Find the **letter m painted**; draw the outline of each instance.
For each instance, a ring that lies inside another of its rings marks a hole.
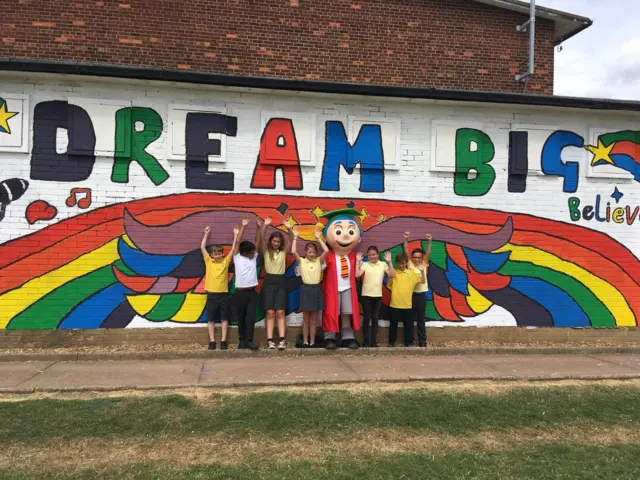
[[[360,184],[359,191],[364,192],[384,192],[384,158],[381,129],[379,125],[363,125],[354,144],[350,145],[342,123],[337,121],[326,121],[326,132],[325,155],[320,186],[321,191],[340,191],[340,167],[342,166],[350,176],[353,172],[355,167],[360,163]]]

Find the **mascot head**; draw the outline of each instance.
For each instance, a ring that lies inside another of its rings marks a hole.
[[[352,208],[347,208],[325,213],[321,217],[329,220],[323,230],[323,234],[326,239],[327,245],[336,253],[340,255],[346,255],[352,251],[361,241],[362,231],[357,219],[361,213]]]

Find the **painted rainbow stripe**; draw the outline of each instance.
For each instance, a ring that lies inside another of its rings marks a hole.
[[[250,211],[262,216],[277,216],[275,206],[285,202],[297,206],[286,213],[305,225],[314,225],[317,219],[310,213],[319,203],[325,211],[342,207],[349,200],[258,195],[190,193],[109,206],[75,217],[0,246],[0,328],[25,329],[123,327],[137,314],[154,321],[194,322],[203,320],[204,296],[197,291],[198,279],[188,279],[175,289],[176,293],[154,294],[148,291],[168,269],[180,264],[181,259],[167,259],[161,268],[140,274],[146,263],[134,260],[141,254],[124,234],[122,217],[125,208],[147,225],[171,224],[191,214],[234,206],[234,210]],[[456,322],[484,313],[494,304],[507,305],[517,319],[527,313],[514,306],[519,304],[548,317],[552,325],[573,327],[580,326],[608,327],[637,325],[640,317],[640,262],[629,250],[605,234],[577,226],[526,215],[483,210],[460,207],[360,199],[356,204],[370,215],[363,222],[364,231],[384,219],[407,213],[472,233],[490,233],[505,224],[508,217],[513,217],[514,230],[510,243],[493,252],[479,252],[449,244],[434,242],[427,318]]]

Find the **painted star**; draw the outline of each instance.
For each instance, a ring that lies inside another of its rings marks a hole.
[[[325,214],[324,213],[324,211],[318,206],[317,206],[310,212],[317,218],[315,219],[319,219],[321,215]]]
[[[11,134],[10,128],[8,124],[8,120],[15,116],[19,114],[19,112],[7,112],[7,105],[6,101],[2,101],[2,103],[0,106],[0,132]]]
[[[296,222],[293,216],[290,213],[286,221],[285,220],[285,224],[289,225],[290,228],[292,228],[299,223],[297,222]]]
[[[612,150],[615,144],[615,142],[607,147],[605,147],[599,138],[597,147],[589,145],[585,146],[584,148],[591,152],[594,156],[590,166],[595,166],[600,160],[613,165],[614,163],[610,156]]]
[[[361,222],[361,223],[369,216],[367,212],[366,212],[364,208],[362,208],[362,209],[360,212],[359,218]]]
[[[616,202],[616,204],[618,204],[620,200],[624,195],[623,193],[619,191],[617,187],[616,186],[613,193],[611,196]]]

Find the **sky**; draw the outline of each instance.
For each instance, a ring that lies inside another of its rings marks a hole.
[[[555,79],[554,94],[585,97],[610,98],[640,101],[640,22],[640,0],[537,0],[536,4],[572,13],[590,18],[594,22],[592,26],[562,44],[563,50],[555,53]]]

